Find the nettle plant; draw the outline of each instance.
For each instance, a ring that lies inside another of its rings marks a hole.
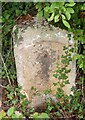
[[[54,21],[56,23],[60,21],[62,21],[63,24],[68,28],[70,28],[70,25],[68,21],[71,19],[71,15],[74,13],[74,9],[72,7],[77,3],[71,2],[66,3],[68,2],[55,2],[49,3],[51,2],[47,3],[36,3],[36,9],[38,9],[38,12],[37,17],[39,18],[43,16],[48,20],[46,21],[52,22],[50,21]]]

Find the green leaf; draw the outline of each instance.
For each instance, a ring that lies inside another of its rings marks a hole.
[[[81,8],[81,10],[85,10],[85,3],[84,3]]]
[[[65,13],[66,9],[63,5],[61,9],[62,9]]]
[[[77,3],[71,2],[70,3],[66,3],[65,5],[67,8],[67,6],[71,7],[75,5]]]
[[[57,110],[56,114],[59,118],[61,115],[62,114],[58,111]]]
[[[36,112],[32,114],[31,114],[30,118],[37,118],[38,117],[38,113]]]
[[[50,18],[48,18],[48,21],[52,21],[54,18],[54,14],[53,12]]]
[[[40,8],[41,10],[42,8],[41,3],[36,3],[36,9]]]
[[[0,30],[2,30],[2,25],[0,25]]]
[[[25,11],[24,9],[23,14],[26,15],[27,13],[26,9]]]
[[[18,116],[16,114],[12,114],[12,119],[14,120],[16,118],[17,120]]]
[[[43,16],[43,11],[42,10],[38,12],[37,17],[40,18]]]
[[[7,21],[10,15],[8,14],[7,13],[5,17],[6,19]]]
[[[1,111],[0,112],[0,120],[4,117],[6,116],[6,112],[3,110]]]
[[[21,12],[22,11],[17,9],[16,11],[16,15],[19,15]]]
[[[53,83],[54,86],[58,85],[56,84],[58,83]]]
[[[48,6],[44,8],[44,11],[48,12],[50,8],[50,6],[49,8]]]
[[[44,117],[44,119],[49,118],[48,114],[47,113],[43,113],[39,114],[36,112],[29,117],[31,118],[39,118],[43,119]]]
[[[83,63],[82,63],[78,66],[81,68],[83,68]]]
[[[51,106],[48,105],[47,109],[50,111],[55,107]]]
[[[36,118],[44,118],[45,119],[50,118],[47,113],[42,113]]]
[[[66,18],[62,13],[62,19],[66,19]]]
[[[44,11],[44,16],[47,20],[49,17],[49,12]]]
[[[17,27],[14,31],[15,34],[18,34],[19,30]]]
[[[70,28],[70,25],[66,20],[62,19],[63,24],[68,28]]]
[[[54,22],[58,22],[59,20],[59,14],[54,17]]]
[[[2,16],[0,16],[0,23],[2,23]]]
[[[10,107],[7,112],[7,114],[9,117],[12,116],[15,111],[15,108],[14,107]]]
[[[31,102],[27,100],[29,99],[25,99],[24,101],[23,99],[22,105],[23,107],[28,105],[28,104]]]
[[[59,7],[58,3],[54,2],[51,4],[51,10],[54,10],[55,8],[59,8]]]
[[[55,9],[56,8],[58,7],[59,8],[63,6],[64,6],[65,2],[57,2],[56,5]]]
[[[44,92],[45,96],[46,95],[52,92],[52,90],[50,89],[46,90]]]
[[[73,56],[73,60],[77,60],[79,57],[79,55],[77,54]]]
[[[58,78],[58,74],[54,74],[52,75],[56,78]]]
[[[69,80],[67,80],[63,82],[66,84],[70,84]]]
[[[68,20],[70,20],[71,16],[69,12],[67,11],[66,10],[65,14]]]
[[[73,8],[67,8],[67,11],[70,13],[74,13],[74,12]]]

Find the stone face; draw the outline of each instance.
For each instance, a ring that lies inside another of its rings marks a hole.
[[[70,46],[74,45],[71,43],[74,41],[68,41],[67,32],[58,28],[55,28],[51,26],[49,27],[47,24],[47,22],[44,26],[40,24],[42,23],[36,23],[35,21],[35,23],[32,27],[27,24],[25,25],[19,25],[14,27],[13,31],[14,49],[14,54],[16,63],[17,77],[18,84],[20,85],[30,101],[32,101],[32,106],[36,106],[36,101],[42,101],[42,100],[44,101],[41,96],[43,96],[45,90],[50,89],[52,89],[52,93],[50,94],[54,95],[56,91],[56,87],[53,86],[53,83],[59,81],[53,77],[54,72],[55,74],[56,67],[56,63],[60,63],[59,62],[63,53],[63,46]],[[71,88],[75,83],[75,63],[72,62],[69,66],[69,67],[71,70],[70,74],[69,72],[69,77],[70,85],[66,85],[64,89],[64,90],[66,94],[70,94],[70,90]],[[16,27],[18,27],[19,31],[17,35],[14,32]],[[38,94],[38,98],[37,96]],[[44,102],[40,102],[42,103]]]

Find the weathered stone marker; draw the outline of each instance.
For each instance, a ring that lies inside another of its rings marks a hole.
[[[56,99],[52,97],[54,95],[56,91],[56,87],[53,86],[53,83],[58,81],[53,76],[53,75],[56,69],[56,62],[57,64],[60,60],[61,56],[63,53],[63,46],[73,46],[72,41],[69,42],[67,37],[68,35],[67,31],[59,29],[60,28],[54,28],[53,26],[49,26],[45,21],[43,26],[42,23],[42,22],[37,21],[39,22],[34,21],[36,22],[32,25],[29,25],[29,23],[25,25],[22,25],[20,24],[14,27],[13,32],[14,50],[14,54],[16,63],[17,75],[17,80],[19,85],[23,87],[22,88],[26,94],[28,98],[28,99],[32,101],[31,106],[35,107],[36,106],[43,103],[44,101],[45,96],[43,95],[45,90],[50,89],[52,89],[52,94],[49,96],[53,99]],[[75,64],[72,62],[69,67],[71,70],[70,74],[69,72],[69,77],[70,85],[66,85],[65,89],[64,90],[66,94],[70,94],[71,87],[75,84]],[[17,36],[14,31],[18,26],[19,32],[18,30]]]

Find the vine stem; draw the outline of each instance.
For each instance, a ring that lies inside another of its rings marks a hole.
[[[6,65],[2,56],[0,52],[0,55],[2,62],[4,66],[4,68],[6,72],[7,78],[10,85],[11,85],[11,81],[8,74]]]

